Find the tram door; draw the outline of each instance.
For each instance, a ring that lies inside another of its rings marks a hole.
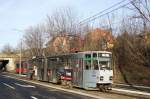
[[[39,77],[36,79],[41,80],[43,81],[44,79],[44,60],[42,59],[38,59],[40,60],[36,60],[35,64],[36,64],[38,71],[37,70],[38,74],[37,76]]]
[[[56,82],[56,70],[57,64],[58,64],[56,59],[49,59],[48,66],[48,78],[49,82],[57,83]]]
[[[97,75],[99,71],[98,68],[98,62],[96,57],[94,57],[94,55],[90,53],[87,53],[86,55],[85,53],[84,62],[83,77],[83,88],[86,88],[84,89],[89,88],[96,88],[97,79]]]
[[[83,59],[81,58],[82,59],[77,59],[76,58],[75,63],[74,71],[73,78],[74,76],[73,81],[76,86],[82,87],[83,83],[82,84],[83,80]]]

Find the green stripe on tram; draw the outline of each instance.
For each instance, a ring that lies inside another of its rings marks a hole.
[[[83,58],[83,60],[96,60],[98,58]]]

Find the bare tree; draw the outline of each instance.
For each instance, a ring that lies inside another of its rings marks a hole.
[[[43,26],[42,25],[38,25],[35,27],[30,27],[27,29],[26,29],[24,37],[24,42],[27,48],[28,49],[25,49],[29,51],[29,55],[31,55],[31,57],[34,56],[39,56],[43,55],[43,49],[45,41],[44,37],[45,39],[45,34],[43,28]]]
[[[149,29],[150,23],[149,11],[150,6],[150,2],[147,1],[149,0],[135,0],[135,1],[131,3],[133,8],[132,9],[134,12],[131,14],[126,16],[126,18],[123,18],[123,20],[121,26],[120,28],[119,26],[120,31],[118,32],[121,33],[117,36],[116,41],[114,45],[113,52],[115,56],[116,60],[116,62],[115,60],[117,66],[121,72],[123,78],[126,83],[143,84],[149,84],[150,79],[149,78],[149,73],[145,74],[145,72],[149,70],[149,66],[150,62],[149,60],[150,54],[149,56],[150,48],[149,43],[146,43],[145,41],[146,39],[144,38],[147,38],[147,42],[150,37],[148,33],[150,33],[148,29]],[[141,69],[142,68],[144,69]]]
[[[65,8],[67,9],[62,9],[58,10],[51,15],[49,16],[47,16],[46,26],[46,30],[48,31],[46,31],[49,38],[49,41],[51,41],[58,37],[60,38],[59,42],[57,43],[60,43],[61,46],[63,42],[62,40],[66,39],[70,40],[68,39],[68,35],[71,36],[69,35],[74,35],[76,33],[77,29],[77,25],[78,21],[77,22],[77,17],[74,13],[73,10],[69,9],[71,8]],[[63,47],[58,46],[59,48],[59,50],[63,50]],[[50,51],[53,48],[49,48]],[[51,43],[53,42],[48,42]],[[63,37],[60,37],[61,36]]]
[[[68,9],[64,9],[58,10],[51,15],[52,16],[47,16],[47,23],[46,21],[47,25],[47,31],[51,37],[52,36],[55,34],[56,35],[60,33],[75,33],[76,24],[77,22],[77,18],[76,16],[70,8],[66,8]]]
[[[2,53],[9,54],[14,53],[14,49],[13,48],[10,44],[5,44],[7,45],[4,45],[2,49]]]
[[[149,0],[134,0],[136,1],[132,1],[131,3],[142,17],[145,19],[150,22],[150,4]]]
[[[150,27],[150,4],[149,0],[134,0],[136,1],[132,1],[131,3],[136,10],[138,14],[136,17],[137,18],[141,18],[143,21],[144,32],[147,32],[148,28],[149,25]]]

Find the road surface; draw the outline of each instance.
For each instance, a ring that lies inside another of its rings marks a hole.
[[[50,88],[47,88],[40,86],[32,84],[22,81],[17,80],[12,78],[10,78],[1,74],[0,75],[0,99],[91,99],[91,97],[88,97],[75,94],[65,92]]]
[[[123,94],[124,91],[120,91],[119,89],[119,94],[113,92],[107,93],[105,93],[97,91],[89,91],[75,88],[69,89],[63,88],[63,86],[58,85],[45,82],[44,82],[29,80],[25,77],[20,76],[15,74],[4,73],[0,73],[0,99],[149,99],[148,95],[147,98],[143,98],[143,95],[131,95],[131,96],[127,94]],[[133,91],[132,94],[134,94]]]

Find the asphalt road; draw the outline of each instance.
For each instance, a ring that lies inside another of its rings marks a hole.
[[[54,89],[50,88],[47,88],[40,86],[32,84],[22,81],[11,78],[8,77],[1,74],[0,75],[0,99],[91,99],[91,97],[87,97],[75,94],[69,93]]]

